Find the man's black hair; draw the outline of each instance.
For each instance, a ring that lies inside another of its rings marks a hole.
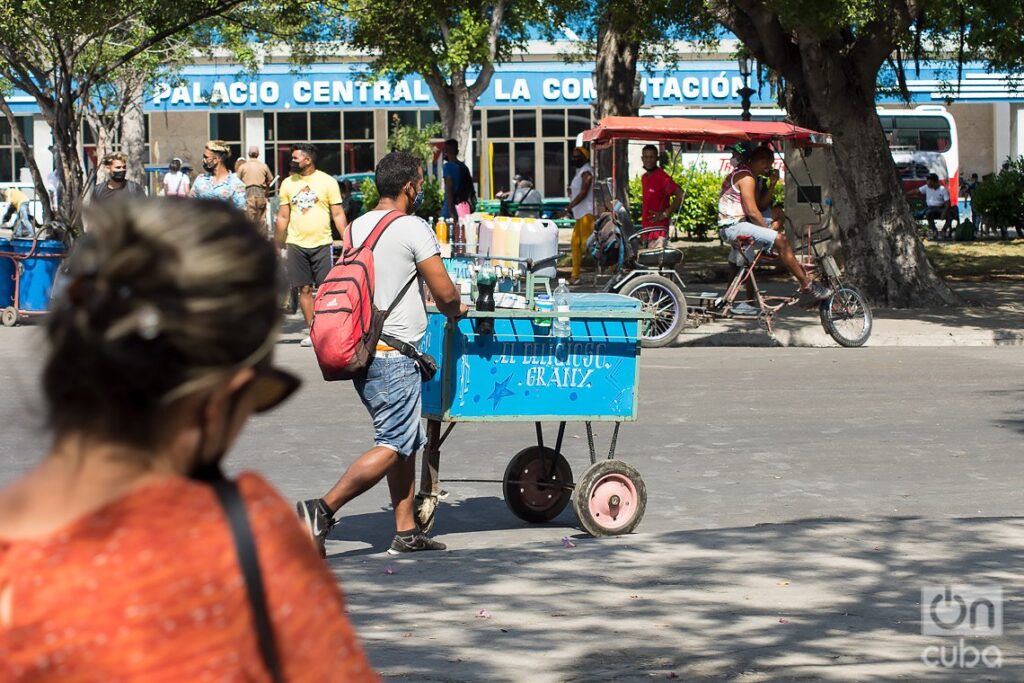
[[[453,139],[448,139],[444,142],[445,147],[451,147],[458,151],[460,145],[456,139],[452,138]]]
[[[375,172],[375,183],[380,197],[392,199],[397,198],[407,183],[415,183],[418,178],[421,166],[421,160],[409,152],[403,151],[395,151],[386,155],[378,162]]]
[[[651,150],[655,152],[655,154],[659,154],[659,150],[658,147],[652,144],[646,144],[642,149],[642,153]]]
[[[937,182],[939,181],[939,177],[934,173],[929,173],[927,176],[927,180]]]
[[[296,143],[291,146],[291,151],[300,151],[307,155],[315,166],[318,156],[318,151],[315,145],[308,143]]]
[[[761,146],[752,151],[749,157],[750,162],[763,158],[770,161],[774,160],[774,153],[770,147],[765,146]]]

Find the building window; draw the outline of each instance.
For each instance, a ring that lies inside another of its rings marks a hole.
[[[20,182],[20,169],[28,166],[24,156],[15,140],[9,123],[6,117],[0,117],[0,182],[13,183]],[[29,147],[33,144],[33,125],[31,116],[20,116],[15,118]],[[40,169],[45,177],[49,169]]]
[[[591,110],[587,108],[572,109],[557,108],[553,109],[485,110],[487,155],[490,183],[485,196],[494,197],[496,193],[511,190],[514,175],[528,175],[544,197],[556,198],[566,196],[568,184],[575,170],[571,166],[571,152],[578,134],[592,127]]]
[[[268,113],[263,116],[266,141],[265,158],[273,173],[283,175],[287,173],[293,144],[310,143],[316,146],[318,154],[317,169],[332,175],[372,171],[375,165],[373,136],[374,130],[372,111],[314,111],[310,112],[288,112]]]
[[[221,140],[228,144],[231,151],[227,164],[229,169],[233,169],[236,161],[242,154],[242,113],[210,113],[209,118],[209,140]]]

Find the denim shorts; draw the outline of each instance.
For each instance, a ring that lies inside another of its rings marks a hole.
[[[775,231],[770,228],[758,226],[752,223],[741,221],[720,228],[720,235],[723,241],[731,243],[740,236],[748,236],[753,238],[755,246],[762,249],[771,248],[774,244],[776,239],[780,233]]]
[[[414,360],[395,351],[377,353],[364,376],[354,380],[354,386],[373,421],[375,432],[375,446],[387,448],[398,453],[400,457],[407,458],[423,448],[426,442],[426,435],[421,417],[422,379],[418,368]]]

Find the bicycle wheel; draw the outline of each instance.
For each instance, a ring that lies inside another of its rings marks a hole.
[[[687,314],[687,307],[684,294],[677,284],[662,275],[650,274],[631,279],[623,288],[620,293],[638,300],[642,303],[642,310],[654,314],[654,319],[645,322],[640,336],[642,346],[646,348],[656,348],[665,346],[676,340],[685,325]]]
[[[821,323],[828,334],[843,347],[858,347],[863,345],[870,336],[872,328],[872,317],[870,309],[863,296],[854,288],[847,286],[838,286],[832,295],[821,303],[819,308]]]

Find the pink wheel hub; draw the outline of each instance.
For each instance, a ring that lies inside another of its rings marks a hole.
[[[588,509],[593,519],[602,527],[609,530],[614,530],[627,526],[637,514],[638,506],[638,496],[634,483],[626,476],[615,472],[602,477],[592,486],[588,502]]]

